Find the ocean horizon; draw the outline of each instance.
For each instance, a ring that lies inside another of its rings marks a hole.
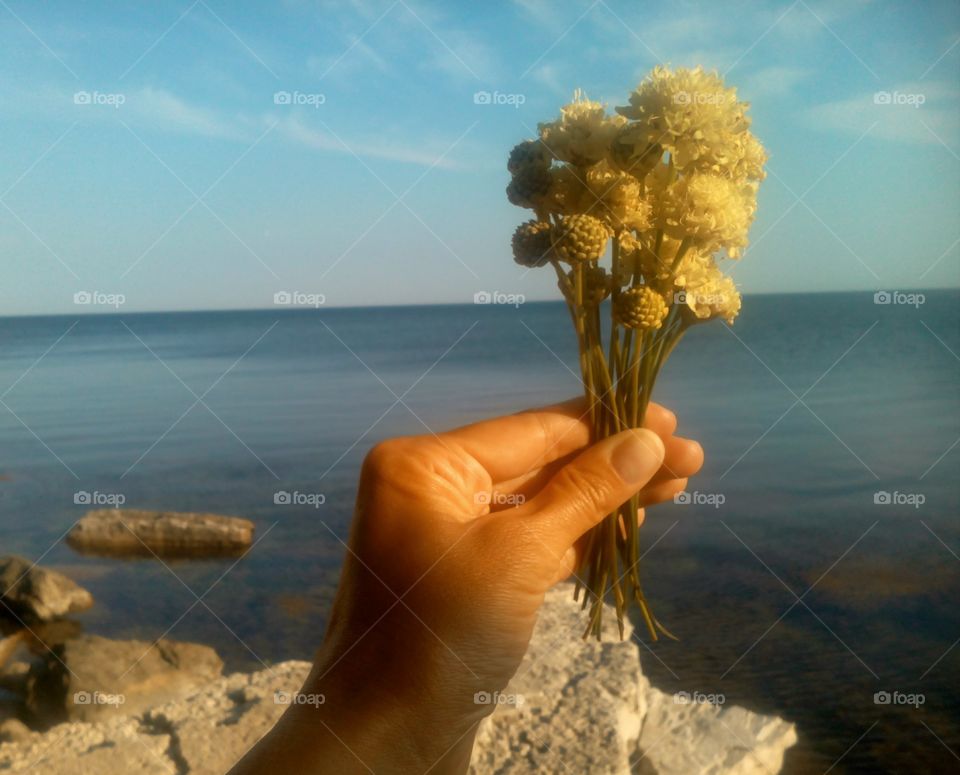
[[[471,301],[450,301],[446,302],[416,302],[404,304],[347,304],[341,305],[324,303],[317,306],[307,305],[274,305],[259,307],[177,309],[158,309],[154,310],[136,309],[119,309],[90,312],[79,312],[31,313],[8,315],[0,314],[0,319],[45,318],[171,314],[205,314],[277,311],[282,312],[332,310],[391,309],[486,306]],[[756,298],[864,294],[874,295],[885,290],[861,289],[838,290],[831,289],[814,291],[760,291],[740,294],[744,300]],[[960,286],[950,287],[897,287],[886,292],[910,294],[921,293],[925,294],[948,293],[960,290]],[[525,295],[522,304],[563,304],[562,300],[556,298],[528,299]],[[490,293],[516,293],[499,289],[489,289]]]

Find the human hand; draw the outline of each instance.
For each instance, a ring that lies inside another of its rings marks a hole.
[[[476,423],[444,434],[392,439],[377,445],[364,461],[347,555],[326,635],[303,693],[324,695],[322,706],[292,706],[275,731],[282,757],[299,771],[463,772],[468,764],[476,726],[493,706],[475,703],[475,693],[503,690],[523,658],[545,593],[553,583],[575,572],[584,533],[639,490],[642,506],[670,499],[703,464],[700,445],[673,435],[677,421],[670,411],[651,403],[644,430],[626,431],[592,445],[582,400]],[[277,753],[261,761],[277,767]]]

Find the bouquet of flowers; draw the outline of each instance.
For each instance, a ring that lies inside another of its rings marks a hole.
[[[538,125],[539,139],[522,142],[509,153],[507,198],[515,205],[533,210],[535,218],[518,226],[511,242],[516,262],[526,267],[553,266],[570,312],[579,345],[580,365],[594,436],[598,439],[642,424],[656,378],[671,352],[690,327],[718,317],[732,324],[742,302],[732,279],[721,272],[721,260],[739,258],[745,248],[767,155],[749,128],[748,107],[718,75],[699,68],[673,70],[657,66],[613,115],[578,92],[556,120]],[[673,638],[651,613],[639,580],[638,501],[635,496],[588,533],[582,567],[578,570],[577,596],[585,586],[583,607],[592,606],[585,634],[600,638],[603,603],[609,593],[615,604],[622,638],[624,613],[635,600],[654,639],[661,633]]]

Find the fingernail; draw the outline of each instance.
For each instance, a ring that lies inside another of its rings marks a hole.
[[[622,433],[624,437],[613,451],[611,461],[613,467],[624,482],[629,483],[635,483],[647,480],[662,460],[664,455],[664,449],[662,441],[657,434],[645,429],[638,429]]]

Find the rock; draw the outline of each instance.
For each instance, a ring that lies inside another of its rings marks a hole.
[[[473,775],[546,772],[597,773],[630,773],[630,758],[641,732],[649,685],[640,668],[637,644],[630,639],[630,624],[621,643],[613,615],[605,616],[604,642],[583,641],[584,614],[572,598],[572,587],[565,584],[550,591],[541,611],[528,651],[513,680],[499,698],[495,712],[480,725],[470,771]]]
[[[2,669],[7,662],[13,655],[23,640],[26,629],[18,631],[7,637],[0,639],[0,669]]]
[[[43,661],[33,666],[27,678],[26,705],[31,715],[41,723],[68,720],[93,721],[112,716],[134,714],[190,693],[221,676],[223,663],[214,650],[204,645],[164,640],[155,643],[112,640],[97,636],[85,635],[55,647]]]
[[[9,718],[0,723],[0,742],[22,742],[30,739],[35,733],[31,730],[22,722],[15,718]]]
[[[613,638],[601,644],[580,641],[584,619],[566,584],[548,595],[527,656],[510,685],[497,701],[497,710],[480,726],[470,770],[473,775],[531,775],[539,772],[622,774],[632,773],[740,775],[778,772],[785,750],[797,740],[793,724],[738,708],[676,703],[674,697],[651,687],[641,671],[636,643]],[[113,716],[94,724],[63,724],[23,742],[0,745],[0,771],[25,772],[43,755],[43,772],[52,775],[83,775],[106,772],[169,773],[221,775],[270,729],[286,707],[274,695],[296,693],[311,668],[308,662],[286,662],[252,674],[235,674],[210,683],[194,694],[132,716]]]
[[[0,595],[0,611],[25,620],[38,621],[48,621],[68,614],[86,610],[93,606],[93,597],[89,592],[62,574],[40,567],[21,557],[7,556],[0,559],[0,590],[4,590]]]
[[[60,725],[50,732],[33,735],[24,742],[0,744],[0,770],[15,772],[44,773],[44,775],[104,775],[110,773],[135,773],[139,775],[171,775],[186,772],[175,765],[168,753],[171,743],[169,735],[153,734],[143,728],[137,717],[122,717],[103,724],[71,723]]]
[[[251,521],[235,517],[204,513],[161,512],[130,509],[101,509],[88,512],[71,530],[67,538],[68,544],[81,553],[115,556],[142,556],[181,557],[232,556],[240,554],[252,544],[255,525]]]
[[[637,763],[648,758],[658,775],[686,775],[694,772],[706,775],[762,775],[781,771],[785,750],[797,742],[795,726],[779,718],[757,714],[740,707],[689,701],[685,695],[678,704],[677,697],[652,688],[638,748]]]
[[[32,666],[27,662],[19,660],[6,665],[0,673],[0,689],[18,695],[25,694],[27,677]]]

